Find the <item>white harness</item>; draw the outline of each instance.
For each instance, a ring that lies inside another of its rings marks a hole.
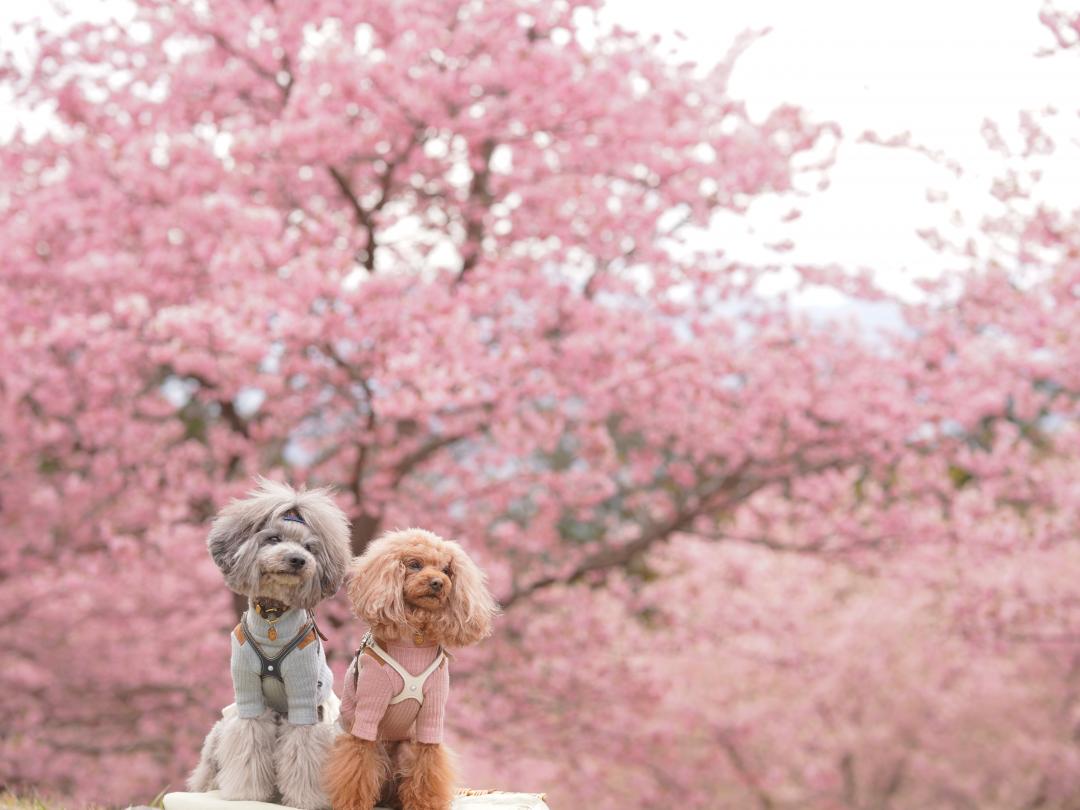
[[[413,675],[409,672],[376,642],[370,631],[362,641],[357,657],[367,648],[372,649],[378,656],[395,670],[403,680],[403,688],[389,703],[393,705],[409,699],[415,699],[421,707],[424,701],[423,687],[429,677],[441,666],[448,656],[444,649],[440,646],[433,662],[419,675]],[[357,672],[359,668],[359,660],[357,660]]]

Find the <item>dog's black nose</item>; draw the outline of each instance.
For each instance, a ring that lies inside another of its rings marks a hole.
[[[432,591],[437,593],[441,591],[443,587],[443,582],[439,579],[432,579],[429,586]]]
[[[287,561],[295,571],[301,569],[306,565],[306,560],[303,556],[297,555],[292,555],[287,558]]]

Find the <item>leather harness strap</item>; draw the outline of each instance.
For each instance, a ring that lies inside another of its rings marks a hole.
[[[246,617],[241,617],[241,627],[244,635],[251,644],[253,649],[260,661],[260,679],[274,678],[284,683],[284,679],[281,673],[281,663],[295,648],[306,646],[305,640],[314,629],[314,623],[309,621],[282,649],[276,657],[271,658],[267,656],[252,635],[246,625]]]

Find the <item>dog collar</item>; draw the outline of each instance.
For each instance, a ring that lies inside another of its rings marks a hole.
[[[285,603],[278,600],[267,597],[255,597],[253,601],[256,613],[265,620],[269,622],[275,622],[292,608]]]
[[[275,624],[292,608],[281,601],[266,597],[256,597],[253,601],[255,611],[268,625],[267,635],[270,641],[276,641],[278,633]]]

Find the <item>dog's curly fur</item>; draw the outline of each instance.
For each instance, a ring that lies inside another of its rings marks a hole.
[[[275,599],[293,608],[308,609],[337,592],[346,572],[350,553],[348,520],[324,488],[300,492],[285,484],[259,479],[257,488],[244,499],[231,502],[213,520],[207,547],[230,589],[253,600],[257,597]],[[279,797],[287,804],[307,810],[319,810],[330,807],[321,784],[321,771],[336,732],[330,724],[294,725],[268,707],[259,717],[226,716],[217,722],[205,740],[198,765],[188,780],[189,789],[200,792],[219,788],[227,798],[267,801]]]
[[[492,620],[499,610],[487,589],[483,573],[458,544],[424,530],[412,529],[387,533],[369,545],[364,554],[353,562],[346,587],[355,615],[368,624],[380,644],[407,637],[417,632],[445,647],[462,647],[476,642],[490,634]],[[367,741],[346,733],[336,739],[324,773],[324,782],[335,810],[371,810],[377,803],[406,810],[449,810],[455,779],[450,752],[442,743]]]

